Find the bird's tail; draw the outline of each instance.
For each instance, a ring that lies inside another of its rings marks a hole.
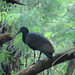
[[[52,58],[53,53],[44,52],[44,53],[49,59]]]

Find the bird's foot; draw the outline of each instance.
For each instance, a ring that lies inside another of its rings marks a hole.
[[[31,62],[30,66],[35,64],[35,62]]]

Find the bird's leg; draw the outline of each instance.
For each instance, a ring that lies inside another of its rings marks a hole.
[[[40,52],[38,60],[39,62],[42,52]]]
[[[34,52],[34,62],[35,64],[35,59],[36,55],[35,54],[35,49]]]

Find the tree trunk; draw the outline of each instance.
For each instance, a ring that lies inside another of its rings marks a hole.
[[[75,70],[75,59],[74,59],[70,61],[68,67],[67,66],[67,71],[65,75],[75,75],[74,68]],[[73,74],[73,72],[74,72],[74,73]]]
[[[4,33],[6,34],[1,34],[0,37],[0,45],[4,44],[4,43],[9,41],[13,39],[12,38],[9,33]]]
[[[47,58],[43,60],[41,60],[33,65],[28,67],[25,69],[17,73],[17,75],[35,75],[51,67],[52,67],[53,62],[58,59],[59,57],[60,58],[58,61],[55,62],[53,66],[61,63],[65,61],[71,60],[71,59],[75,58],[75,52],[72,53],[68,52],[71,54],[67,54],[65,55],[64,54],[65,52],[61,53],[59,53],[59,54],[52,57],[54,58],[50,59],[47,59]],[[61,56],[64,55],[63,57],[61,58],[60,59]],[[74,47],[72,50],[71,48],[72,52],[74,48],[75,49]],[[66,51],[67,52],[70,50]]]

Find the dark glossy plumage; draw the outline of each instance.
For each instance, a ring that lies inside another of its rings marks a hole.
[[[1,1],[6,1],[6,3],[10,3],[15,4],[24,5],[26,4],[23,4],[15,0],[3,0]]]
[[[34,32],[29,32],[29,30],[25,27],[21,27],[19,31],[16,35],[20,33],[21,31],[22,33],[22,39],[24,43],[28,45],[28,46],[34,50],[36,50],[40,51],[40,52],[45,54],[48,58],[51,58],[53,53],[54,53],[54,51],[53,47],[50,42],[49,42],[47,38],[46,38],[42,35],[40,33]]]
[[[55,52],[53,50],[53,48],[51,44],[44,36],[40,34],[35,32],[30,32],[32,33],[28,33],[25,39],[24,41],[23,39],[23,43],[25,41],[26,44],[30,47],[35,50],[43,50],[47,52],[51,53]]]

